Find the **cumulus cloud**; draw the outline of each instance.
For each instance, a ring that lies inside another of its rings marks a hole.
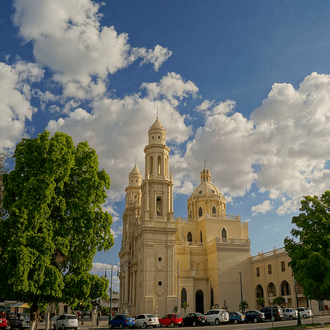
[[[251,209],[252,213],[252,216],[257,215],[255,214],[260,213],[264,214],[271,210],[273,207],[273,206],[270,201],[271,200],[265,200],[263,203],[252,207]]]
[[[147,91],[148,97],[152,100],[162,97],[164,97],[169,100],[174,107],[178,105],[181,100],[189,95],[196,97],[198,92],[198,89],[194,83],[190,81],[185,82],[180,75],[172,72],[164,76],[159,83],[143,83],[140,88],[145,88]]]
[[[172,52],[158,45],[153,49],[133,48],[128,44],[128,36],[125,32],[118,34],[114,27],[100,26],[99,5],[90,0],[36,0],[32,2],[27,0],[16,0],[13,5],[16,10],[12,20],[19,28],[19,33],[27,42],[32,41],[34,46],[33,53],[38,62],[54,71],[53,79],[64,86],[64,96],[79,99],[98,97],[106,92],[108,74],[112,74],[121,69],[125,68],[140,57],[142,60],[141,64],[152,63],[156,71],[171,56]]]
[[[56,131],[62,131],[71,135],[76,143],[87,140],[90,146],[96,149],[101,166],[109,173],[111,180],[111,187],[109,194],[111,199],[116,198],[124,194],[125,188],[128,184],[128,175],[134,166],[135,156],[137,156],[137,164],[144,175],[144,148],[148,141],[148,130],[155,120],[156,109],[159,108],[160,120],[166,130],[167,138],[167,142],[174,145],[180,144],[186,141],[192,134],[192,129],[184,123],[184,116],[180,115],[176,108],[166,99],[158,100],[152,100],[147,97],[143,97],[139,94],[135,94],[119,99],[104,98],[93,103],[93,111],[90,113],[80,107],[70,112],[67,117],[62,117],[57,120],[51,120],[48,124],[47,129],[53,133]]]
[[[32,120],[32,116],[36,109],[30,105],[31,94],[32,94],[31,84],[40,80],[43,76],[43,71],[37,65],[19,60],[14,64],[10,65],[0,62],[0,118],[0,151],[13,148],[20,139],[24,136],[26,136],[25,123],[26,119]]]
[[[181,162],[189,165],[189,168],[202,168],[201,160],[206,158],[208,167],[212,172],[213,182],[217,184],[221,191],[229,193],[234,196],[243,195],[250,189],[252,183],[257,183],[262,194],[268,192],[271,199],[280,199],[282,205],[275,211],[280,214],[286,214],[297,210],[300,201],[304,195],[319,195],[330,186],[330,172],[327,166],[330,156],[330,106],[330,75],[313,73],[304,79],[297,90],[289,83],[274,84],[268,96],[257,109],[253,111],[249,119],[245,118],[239,113],[233,113],[234,102],[229,101],[214,105],[210,102],[203,102],[199,109],[204,110],[205,118],[205,125],[197,129],[194,138],[188,143],[186,152]],[[198,183],[198,173],[191,173],[191,182]],[[182,171],[189,176],[189,171],[182,168]]]

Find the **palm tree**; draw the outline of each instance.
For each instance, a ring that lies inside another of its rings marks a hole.
[[[241,301],[239,305],[239,309],[243,310],[242,311],[243,314],[245,310],[247,308],[249,308],[247,301]]]

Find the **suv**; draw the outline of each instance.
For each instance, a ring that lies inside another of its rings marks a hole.
[[[290,320],[295,319],[298,317],[298,311],[291,308],[283,308],[283,313],[284,317],[290,319]]]
[[[213,309],[215,310],[210,310],[205,313],[206,321],[207,324],[214,323],[217,325],[218,325],[221,323],[228,323],[229,321],[229,313],[224,309]]]
[[[271,314],[273,319],[274,320],[279,321],[284,317],[283,312],[281,307],[277,306],[272,306],[268,307],[263,307],[261,310],[261,312],[265,314],[265,318],[267,319],[271,319]]]
[[[60,330],[60,329],[64,330],[70,328],[77,330],[78,328],[78,320],[76,315],[72,314],[62,314],[62,315],[58,317],[58,318],[54,323],[54,329],[56,330]]]

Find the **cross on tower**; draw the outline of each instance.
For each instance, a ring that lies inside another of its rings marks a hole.
[[[207,162],[205,157],[204,160],[204,166],[206,169],[206,162]]]
[[[135,156],[135,165],[137,162],[137,156]]]

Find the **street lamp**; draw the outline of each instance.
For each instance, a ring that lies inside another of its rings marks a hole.
[[[239,272],[240,278],[240,283],[241,297],[241,304],[242,312],[243,314],[243,308],[244,310],[243,305],[243,298],[242,283],[242,279],[241,272]]]

